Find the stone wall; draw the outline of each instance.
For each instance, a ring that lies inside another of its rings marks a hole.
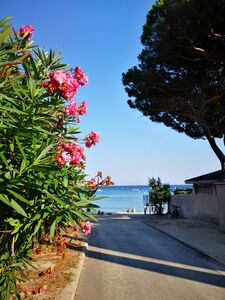
[[[170,204],[170,212],[172,212],[173,206],[177,206],[179,209],[179,215],[184,218],[194,218],[193,205],[193,199],[191,194],[186,194],[188,195],[175,195],[171,197]]]
[[[214,184],[208,185],[206,184],[202,185],[194,185],[193,189],[191,194],[183,195],[175,195],[171,197],[170,206],[170,212],[172,209],[173,205],[180,207],[180,216],[186,218],[194,218],[206,221],[213,223],[220,224],[221,231],[225,231],[225,184]]]
[[[199,219],[202,220],[214,223],[219,223],[219,200],[217,194],[217,186],[215,185],[200,185],[194,187],[192,192],[193,202],[193,206],[194,216]]]
[[[225,185],[219,184],[217,186],[217,194],[219,201],[219,217],[220,231],[225,233]]]

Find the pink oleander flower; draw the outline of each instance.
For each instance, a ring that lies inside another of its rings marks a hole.
[[[99,133],[95,132],[92,131],[86,139],[86,143],[85,144],[87,148],[89,148],[93,145],[96,145],[99,141],[100,138]]]
[[[82,232],[83,230],[84,235],[87,235],[91,233],[92,226],[90,222],[91,221],[87,221],[83,227]]]
[[[70,163],[72,158],[70,154],[71,153],[69,153],[65,151],[64,150],[61,154],[62,158],[63,158],[64,162],[69,162]]]
[[[114,183],[111,178],[110,176],[107,176],[105,180],[105,185],[108,185],[106,186],[110,185],[114,185]]]
[[[88,103],[87,101],[83,101],[79,106],[77,110],[77,112],[79,115],[83,115],[87,113]]]
[[[103,175],[102,171],[98,171],[97,176],[102,179]]]
[[[55,160],[58,166],[63,166],[65,163],[65,161],[63,157],[62,158],[62,153],[60,153],[55,156]]]
[[[88,187],[91,188],[96,189],[97,185],[96,178],[92,178],[92,180],[91,178],[89,182],[88,180]]]
[[[83,147],[80,146],[72,143],[68,143],[60,142],[57,148],[57,150],[58,150],[62,149],[63,151],[55,156],[55,159],[58,165],[58,166],[62,166],[67,163],[72,164],[72,165],[79,164],[84,158],[83,151],[84,151]]]
[[[76,95],[79,84],[77,80],[69,73],[67,72],[57,71],[49,74],[51,80],[43,85],[48,88],[49,92],[53,93],[54,92],[58,92],[61,96],[67,100],[70,100]]]
[[[74,165],[78,164],[82,161],[83,157],[82,153],[78,152],[73,152],[72,154],[71,152],[71,157],[72,159],[70,163],[73,165]]]
[[[65,107],[65,113],[67,116],[76,115],[78,111],[77,103],[73,101],[71,101],[69,106]]]
[[[80,123],[80,119],[77,115],[77,118],[76,116],[74,120],[76,123]]]
[[[81,85],[82,86],[87,84],[88,82],[88,77],[85,75],[80,67],[81,66],[77,66],[74,71],[74,76],[78,82],[80,86]]]
[[[19,28],[19,33],[22,38],[26,33],[27,35],[27,41],[30,41],[34,32],[34,27],[31,25],[24,25],[26,26],[21,26],[20,30]]]

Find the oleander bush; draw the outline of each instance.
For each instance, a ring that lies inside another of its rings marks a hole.
[[[30,259],[30,250],[44,235],[48,234],[51,241],[55,234],[60,233],[60,229],[72,224],[79,224],[88,219],[95,220],[92,214],[86,211],[95,210],[97,206],[92,201],[97,199],[94,195],[98,184],[111,184],[110,178],[103,179],[100,171],[98,176],[87,181],[84,169],[85,165],[84,145],[90,147],[99,141],[99,133],[92,132],[84,138],[80,138],[78,124],[80,116],[86,113],[87,107],[86,100],[79,104],[73,100],[79,87],[85,85],[88,79],[79,66],[72,71],[69,66],[62,63],[62,59],[55,50],[47,52],[34,45],[31,40],[34,29],[30,25],[22,26],[18,32],[8,24],[9,18],[0,21],[0,299],[9,299],[13,293],[17,299],[21,299],[16,287],[17,282],[24,279],[26,266]]]

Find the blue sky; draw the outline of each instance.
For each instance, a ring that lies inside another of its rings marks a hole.
[[[80,126],[83,134],[87,134],[91,130],[100,132],[101,140],[96,147],[86,150],[87,160],[87,172],[90,176],[94,176],[98,170],[102,170],[105,175],[111,175],[116,184],[147,184],[148,177],[160,177],[163,181],[172,184],[182,184],[185,179],[220,169],[219,162],[206,141],[192,139],[176,132],[171,129],[159,124],[152,123],[138,111],[132,110],[127,105],[127,96],[121,81],[121,74],[138,63],[137,57],[141,50],[140,38],[148,9],[153,5],[154,1],[146,0],[66,0],[62,1],[56,0],[43,1],[13,0],[1,0],[0,17],[12,16],[13,18],[11,22],[15,28],[29,24],[35,27],[34,42],[45,49],[55,48],[62,52],[65,62],[74,67],[79,64],[89,77],[89,84],[81,88],[77,96],[78,101],[88,100],[89,104],[88,114],[82,118]]]

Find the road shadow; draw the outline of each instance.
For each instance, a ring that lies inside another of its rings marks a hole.
[[[221,273],[211,272],[214,269],[225,271],[225,267],[204,255],[199,253],[192,249],[187,247],[175,240],[143,223],[143,215],[115,215],[101,216],[98,224],[94,230],[92,236],[88,241],[90,248],[86,253],[87,257],[105,261],[126,266],[177,277],[195,281],[220,287],[225,287],[225,276]],[[124,222],[131,222],[130,232],[127,226],[123,226]],[[142,240],[141,235],[143,231],[147,232],[146,239]],[[123,257],[129,255],[135,255],[135,258]],[[115,251],[119,253],[103,253],[109,251]],[[135,227],[135,238],[132,231]],[[173,266],[172,263],[181,264]],[[211,264],[216,268],[210,268]],[[148,242],[148,237],[152,239]],[[148,261],[152,259],[156,261]],[[117,234],[113,233],[114,230]]]
[[[88,250],[86,254],[87,257],[106,261],[108,262],[122,265],[145,270],[149,271],[177,277],[190,280],[199,282],[216,286],[225,288],[225,276],[217,274],[208,273],[194,270],[179,267],[175,267],[168,265],[152,262],[145,261],[136,259],[119,256],[103,253],[96,251]]]

